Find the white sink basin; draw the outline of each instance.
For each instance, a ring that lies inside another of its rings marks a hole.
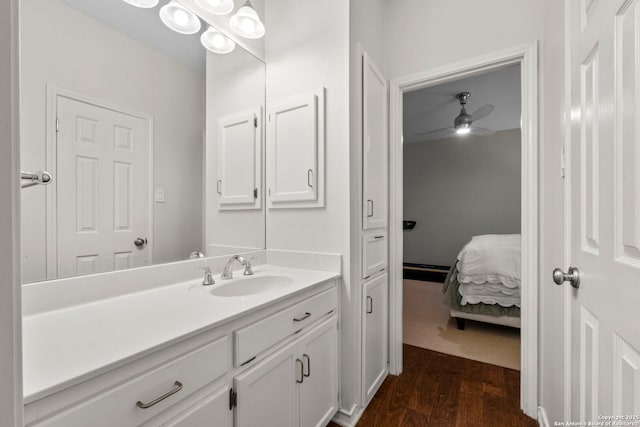
[[[227,281],[218,281],[219,284],[213,285],[210,293],[215,296],[224,297],[235,297],[255,295],[286,287],[293,284],[293,279],[285,276],[253,276],[234,279]]]

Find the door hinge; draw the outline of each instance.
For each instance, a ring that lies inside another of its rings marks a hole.
[[[561,178],[563,178],[564,179],[566,175],[566,158],[565,149],[564,145],[561,149]]]
[[[233,408],[237,407],[237,392],[232,388],[230,389],[229,398],[229,410],[233,410]]]
[[[257,199],[258,197],[258,188],[255,188],[253,193],[254,195],[254,199]]]
[[[55,123],[56,132],[59,132],[59,119],[60,118],[56,117],[56,123],[55,121],[56,125]]]
[[[254,127],[257,128],[258,128],[258,118],[256,117],[254,117]]]

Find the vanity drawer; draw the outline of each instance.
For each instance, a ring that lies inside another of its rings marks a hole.
[[[387,268],[387,250],[388,242],[386,230],[379,230],[377,231],[366,232],[363,237],[363,252],[362,275],[363,280]]]
[[[235,366],[241,366],[254,358],[261,352],[269,348],[283,339],[297,332],[333,310],[337,309],[337,291],[335,287],[282,310],[278,313],[256,322],[235,332]]]
[[[94,396],[53,417],[30,425],[41,427],[95,427],[136,426],[152,418],[194,392],[224,375],[229,370],[229,356],[228,337],[224,337],[179,356],[152,370],[127,380],[119,385]],[[158,401],[160,397],[167,395],[165,399]],[[139,406],[152,405],[145,409]]]

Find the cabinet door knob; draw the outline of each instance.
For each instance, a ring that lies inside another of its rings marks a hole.
[[[373,217],[374,215],[374,201],[369,199],[368,201],[367,199],[367,208],[371,207],[370,208],[370,210],[371,214],[367,213],[367,217]],[[368,210],[369,212],[369,209]]]
[[[367,308],[366,313],[368,314],[372,314],[373,312],[373,298],[369,296],[367,296]]]
[[[306,359],[307,363],[307,372],[302,374],[305,377],[309,377],[310,375],[310,358],[307,354],[303,354],[303,359]]]

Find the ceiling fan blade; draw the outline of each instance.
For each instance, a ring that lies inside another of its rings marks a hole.
[[[472,127],[470,133],[474,135],[490,135],[495,133],[495,131],[483,128],[473,127]]]
[[[418,133],[411,136],[411,140],[417,137],[426,137],[430,139],[434,139],[441,136],[444,137],[444,136],[448,136],[455,133],[454,129],[450,127],[447,127],[426,132]]]
[[[472,119],[472,121],[476,121],[486,117],[491,114],[494,110],[494,106],[490,104],[486,104],[478,109],[471,115]]]

